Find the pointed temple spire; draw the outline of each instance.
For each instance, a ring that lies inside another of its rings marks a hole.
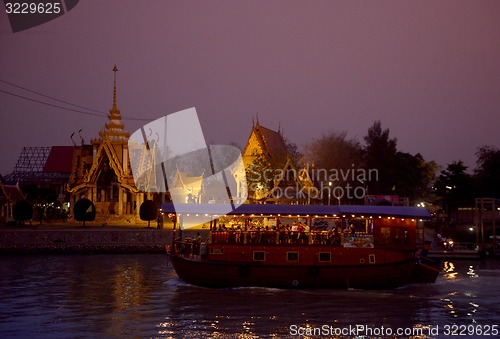
[[[113,70],[114,74],[114,82],[113,99],[113,104],[112,109],[117,110],[116,97],[116,73],[118,70],[115,63]]]
[[[124,129],[124,126],[121,121],[122,120],[121,113],[117,106],[117,66],[115,65],[113,69],[114,74],[113,95],[113,107],[109,110],[108,123],[106,123],[104,127],[99,133],[100,139],[108,138],[112,141],[126,143],[130,134],[129,132]],[[96,142],[99,140],[94,140],[91,142]]]

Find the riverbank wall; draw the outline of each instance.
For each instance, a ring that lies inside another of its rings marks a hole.
[[[172,237],[172,230],[151,228],[109,227],[58,227],[16,228],[0,228],[0,254],[73,254],[112,253],[165,253],[165,246],[171,243]]]

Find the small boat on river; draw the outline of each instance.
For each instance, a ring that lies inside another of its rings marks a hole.
[[[425,208],[398,206],[310,205],[244,204],[229,213],[216,216],[217,207],[211,204],[162,205],[162,211],[174,221],[174,235],[172,244],[167,244],[167,251],[175,271],[182,280],[194,285],[217,288],[247,286],[286,288],[326,288],[389,289],[415,282],[434,282],[440,272],[439,261],[427,258],[423,238],[423,221],[431,217]],[[211,221],[190,230],[183,228],[183,216],[210,216]]]

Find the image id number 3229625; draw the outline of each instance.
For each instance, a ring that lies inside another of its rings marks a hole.
[[[41,2],[37,3],[33,2],[12,2],[5,2],[5,9],[7,14],[59,14],[62,10],[60,2]]]

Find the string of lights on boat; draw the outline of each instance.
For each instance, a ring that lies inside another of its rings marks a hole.
[[[266,215],[262,214],[258,215],[252,214],[246,216],[253,217],[257,217],[272,218],[276,217],[289,218],[293,218],[297,217],[298,218],[303,217],[308,218],[312,216],[308,215],[283,215],[279,214],[273,215],[274,214]],[[330,215],[314,215],[313,218],[319,218],[317,219],[326,218],[342,218],[344,219],[350,217],[345,215],[341,216],[334,215],[328,216]],[[219,215],[214,215],[204,214],[205,218],[206,217],[210,216],[214,218],[225,217],[229,216],[231,214]],[[386,217],[378,216],[379,219],[386,218],[389,220],[395,220],[397,217]],[[360,218],[364,220],[365,216],[361,216],[351,215],[350,218]],[[184,214],[189,217],[190,216],[194,216],[198,217],[201,214],[193,214],[188,213]],[[409,218],[400,218],[401,222]],[[372,216],[369,216],[368,219],[376,219]],[[416,219],[413,218],[410,220],[415,223]],[[178,217],[182,216],[182,213],[177,214]],[[245,214],[241,214],[240,217],[245,217]],[[169,213],[169,216],[176,214],[174,213]],[[424,219],[419,219],[420,223]]]
[[[422,221],[426,219],[430,219],[430,214],[428,210],[424,208],[405,206],[379,206],[357,205],[340,205],[336,206],[320,205],[275,205],[271,204],[255,205],[241,205],[231,212],[223,215],[210,212],[218,208],[210,204],[187,204],[175,205],[171,203],[164,203],[161,209],[162,213],[191,216],[201,216],[217,218],[224,216],[274,217],[293,218],[291,217],[322,218],[344,218],[379,219],[387,218],[392,220],[399,219],[403,221],[406,219]],[[313,211],[317,213],[310,213]]]

